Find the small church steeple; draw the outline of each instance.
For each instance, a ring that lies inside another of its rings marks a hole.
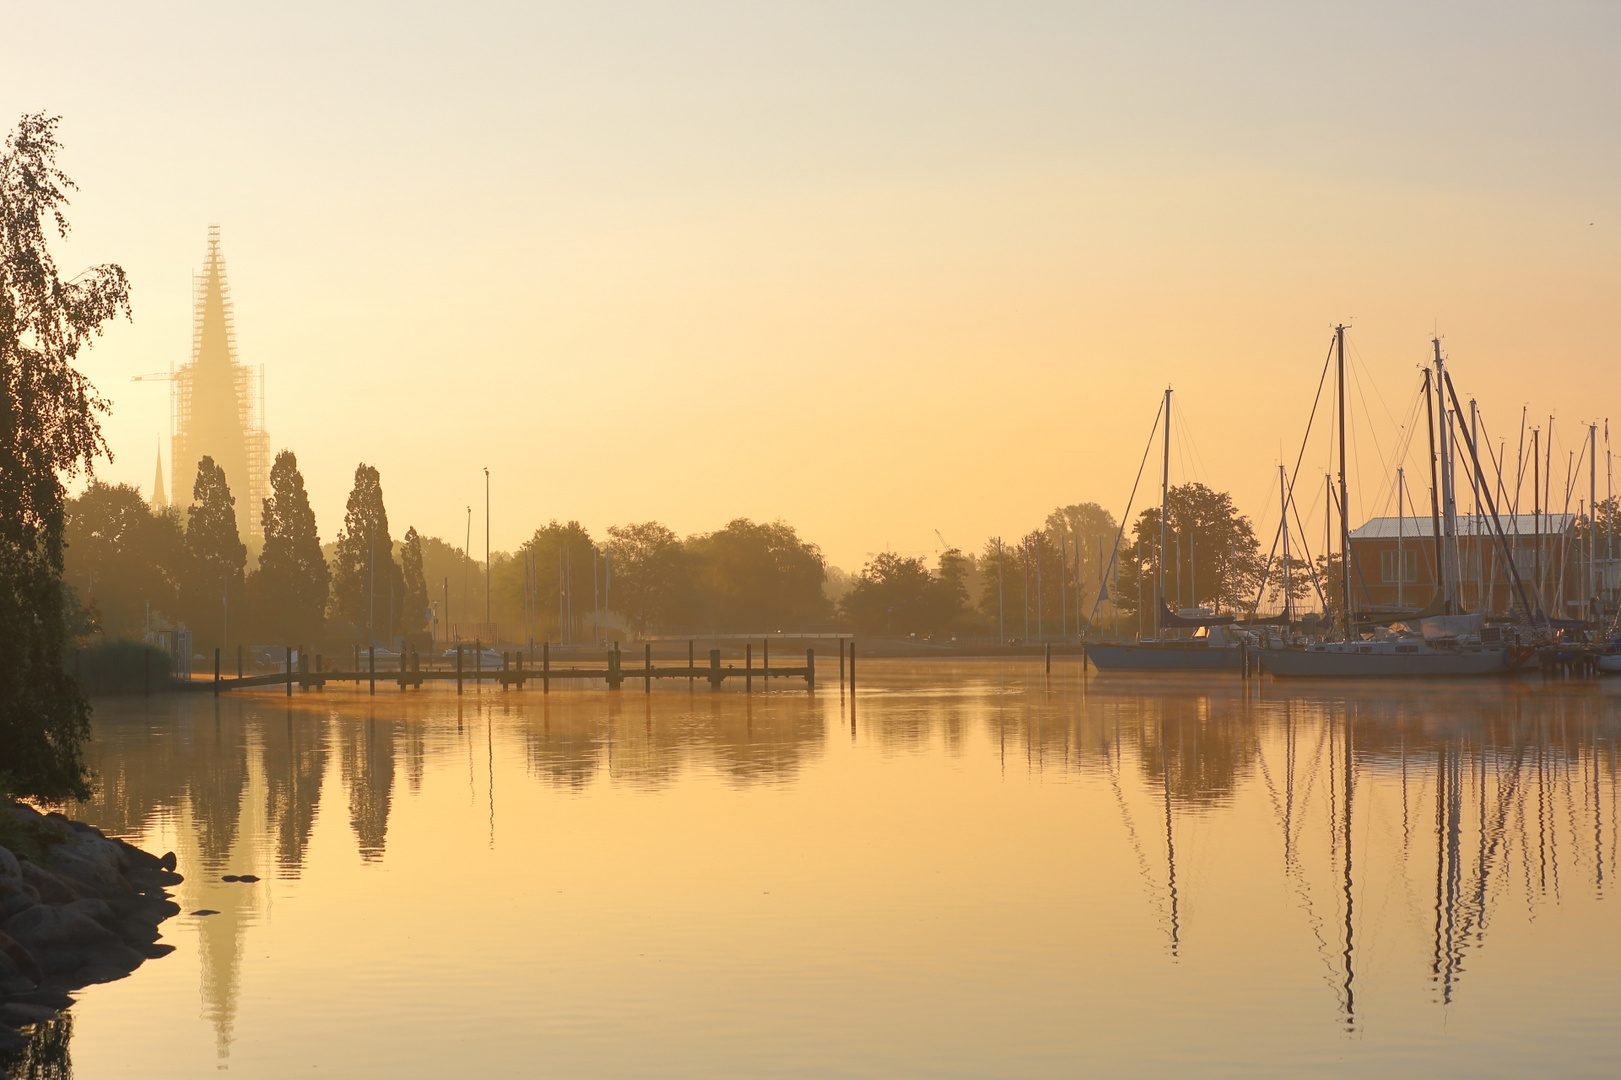
[[[157,461],[151,506],[154,511],[166,510],[168,504],[165,491],[160,447],[157,454]]]

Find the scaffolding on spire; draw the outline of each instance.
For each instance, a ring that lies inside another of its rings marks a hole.
[[[219,242],[219,226],[210,226],[207,255],[202,272],[194,276],[194,322],[191,360],[173,371],[171,407],[172,438],[170,490],[177,505],[188,505],[197,463],[206,454],[222,467],[236,501],[238,527],[246,536],[258,538],[261,531],[260,508],[268,494],[269,440],[264,427],[263,371],[238,362],[231,295]]]

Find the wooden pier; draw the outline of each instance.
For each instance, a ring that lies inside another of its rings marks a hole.
[[[705,667],[697,665],[693,641],[688,642],[686,664],[654,663],[651,645],[644,643],[640,667],[625,667],[623,651],[616,645],[605,652],[603,664],[552,666],[549,642],[542,645],[538,666],[520,651],[502,653],[501,667],[484,667],[482,646],[458,647],[452,664],[423,668],[420,655],[412,653],[387,660],[381,668],[374,650],[356,654],[356,665],[349,670],[327,668],[323,657],[298,649],[295,667],[293,646],[286,647],[283,671],[254,675],[242,674],[240,655],[236,677],[222,676],[219,649],[215,650],[213,679],[176,680],[175,688],[219,692],[281,686],[289,697],[295,686],[304,691],[323,689],[327,683],[364,683],[374,695],[379,684],[394,684],[399,690],[420,689],[429,682],[454,683],[459,694],[470,684],[477,687],[487,682],[505,689],[521,690],[537,682],[543,693],[550,691],[552,683],[567,680],[604,680],[609,690],[620,690],[626,681],[642,681],[645,693],[651,691],[653,680],[685,679],[694,688],[700,680],[719,690],[727,680],[742,679],[745,691],[753,691],[754,680],[802,679],[808,692],[816,687],[816,650],[806,648],[803,665],[772,666],[768,641],[761,642],[760,664],[756,667],[753,641],[745,645],[742,667],[721,662],[721,649],[710,649]],[[846,679],[845,642],[840,641],[839,676],[841,687]],[[849,681],[854,684],[854,640],[849,643]]]

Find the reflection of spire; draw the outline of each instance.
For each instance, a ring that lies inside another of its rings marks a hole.
[[[379,860],[383,855],[391,803],[394,768],[395,729],[393,723],[368,716],[363,722],[345,724],[342,746],[342,774],[349,791],[350,817],[362,858],[369,862]]]

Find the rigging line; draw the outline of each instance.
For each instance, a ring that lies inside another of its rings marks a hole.
[[[1288,483],[1287,501],[1293,502],[1293,487],[1308,445],[1316,414],[1321,404],[1323,391],[1334,354],[1335,342],[1331,339],[1323,364],[1312,408],[1308,416],[1308,420],[1302,439],[1295,466]],[[1259,606],[1262,591],[1258,590],[1257,597],[1252,607],[1252,617]]]
[[[1161,398],[1134,484],[1118,529],[1105,576],[1107,582],[1110,572],[1114,572],[1117,562],[1121,539],[1129,521],[1134,500],[1149,456],[1153,449],[1154,437],[1164,413],[1164,399]],[[1094,621],[1103,597],[1103,590],[1100,589],[1088,619],[1089,624]]]

